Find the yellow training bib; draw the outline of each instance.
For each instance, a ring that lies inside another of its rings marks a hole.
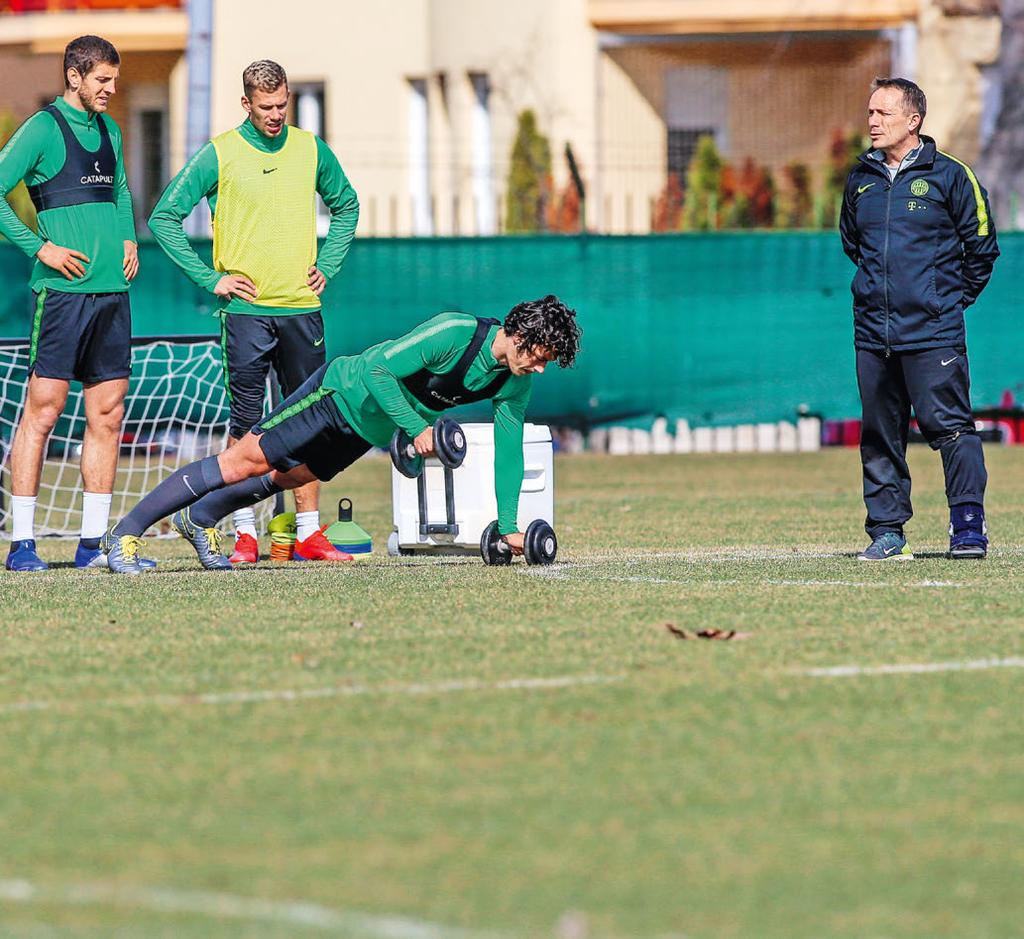
[[[295,127],[288,127],[286,143],[277,153],[266,153],[250,145],[235,128],[212,139],[219,163],[218,191],[213,226],[213,260],[216,271],[247,276],[257,286],[256,306],[307,309],[320,307],[320,301],[307,284],[308,270],[316,259],[316,192],[317,152],[315,135]]]

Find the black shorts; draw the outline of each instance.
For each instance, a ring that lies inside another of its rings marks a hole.
[[[321,385],[327,369],[326,363],[252,429],[270,465],[283,473],[305,463],[318,479],[328,481],[368,451],[372,445],[356,433],[344,418],[334,402],[332,392]]]
[[[323,321],[320,311],[290,315],[256,315],[223,313],[221,317],[221,345],[225,384],[230,402],[229,431],[232,437],[241,438],[263,417],[266,382],[270,366],[274,367],[283,397],[289,396],[326,362]]]
[[[72,293],[45,288],[36,294],[28,372],[43,378],[79,381],[88,384],[129,377],[131,372],[131,321],[130,302],[127,292],[105,293]]]

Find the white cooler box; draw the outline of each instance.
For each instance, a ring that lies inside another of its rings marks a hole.
[[[498,517],[494,489],[494,454],[493,423],[461,424],[467,440],[467,453],[463,464],[455,470],[448,470],[435,458],[427,459],[423,475],[416,479],[407,478],[392,467],[393,517],[394,529],[387,542],[388,552],[393,555],[418,553],[447,554],[477,553],[484,528]],[[553,526],[553,461],[551,435],[549,427],[526,423],[524,427],[524,475],[519,502],[518,527],[522,532],[533,519],[543,519]],[[426,510],[424,518],[420,506],[424,504]]]

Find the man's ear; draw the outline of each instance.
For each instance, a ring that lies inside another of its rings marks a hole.
[[[241,98],[241,104],[243,108],[247,113],[251,114],[252,106],[250,101],[244,94]]]

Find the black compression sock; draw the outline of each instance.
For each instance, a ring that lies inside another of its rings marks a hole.
[[[140,536],[150,527],[163,518],[195,502],[208,493],[225,485],[216,456],[210,456],[182,467],[158,485],[133,508],[115,527],[115,534]]]
[[[273,483],[269,474],[260,477],[248,479],[212,492],[192,505],[190,509],[190,516],[193,523],[202,527],[213,527],[223,518],[235,511],[254,505],[273,495],[283,491],[283,488]]]

